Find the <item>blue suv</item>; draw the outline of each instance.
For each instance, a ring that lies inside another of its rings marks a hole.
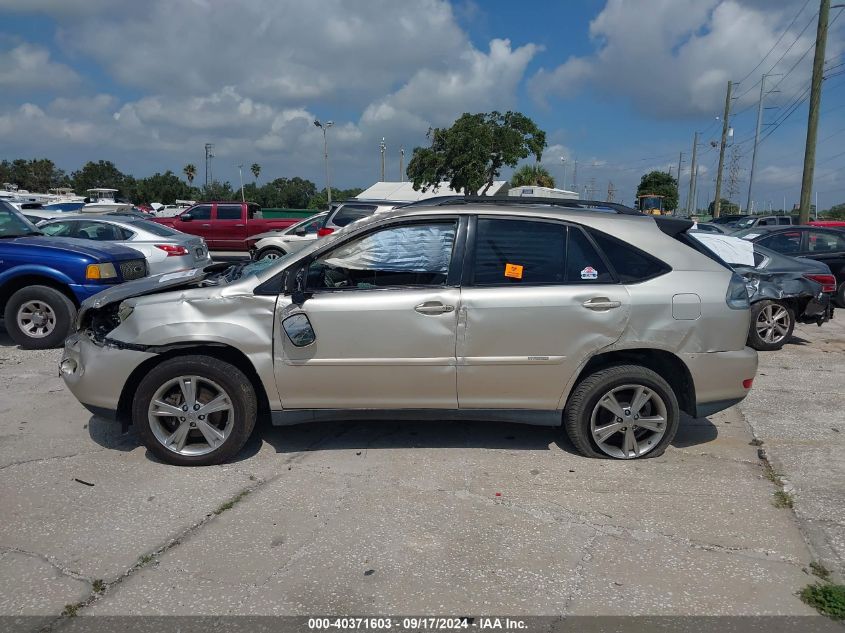
[[[83,300],[113,285],[146,276],[148,272],[146,261],[139,252],[126,247],[99,242],[94,245],[88,240],[42,236],[41,232],[8,203],[0,200],[0,312],[3,316],[8,334],[19,346],[30,349],[44,349],[59,346],[71,331],[78,307]]]

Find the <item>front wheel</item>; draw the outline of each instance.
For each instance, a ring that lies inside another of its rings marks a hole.
[[[275,260],[279,259],[285,255],[284,251],[280,249],[272,247],[267,247],[258,252],[256,256],[256,260]]]
[[[174,358],[163,362],[151,370],[140,383],[133,400],[133,421],[146,447],[161,460],[174,465],[209,465],[222,463],[234,457],[247,441],[255,425],[257,410],[255,390],[249,379],[241,370],[231,364],[212,357],[195,355]]]
[[[785,304],[775,301],[765,300],[753,304],[751,308],[751,321],[748,338],[748,345],[757,351],[773,351],[781,349],[786,342],[791,338],[795,325],[795,316],[793,310]]]
[[[600,370],[588,376],[575,387],[564,409],[564,426],[569,437],[579,452],[588,457],[623,459],[660,456],[673,439],[679,426],[680,412],[676,395],[670,385],[656,372],[638,365],[619,365]]]
[[[72,301],[60,291],[48,286],[36,285],[20,289],[9,298],[5,307],[4,318],[6,328],[9,335],[17,344],[26,349],[45,349],[59,347],[70,333],[76,314],[76,308]]]

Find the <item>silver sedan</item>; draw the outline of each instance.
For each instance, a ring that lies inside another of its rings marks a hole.
[[[61,237],[69,237],[113,242],[130,247],[142,253],[146,259],[151,275],[173,272],[202,267],[212,263],[206,243],[202,238],[186,234],[166,226],[136,217],[115,215],[105,216],[94,216],[87,215],[73,215],[47,220],[38,224],[38,228],[47,235]]]

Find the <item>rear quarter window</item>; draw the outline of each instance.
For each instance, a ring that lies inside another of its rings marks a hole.
[[[330,222],[339,227],[344,227],[355,221],[372,215],[376,211],[376,206],[372,205],[344,205],[334,216]]]
[[[623,241],[600,232],[591,230],[591,235],[615,271],[617,279],[622,283],[636,283],[645,281],[669,272],[670,268],[667,264]]]

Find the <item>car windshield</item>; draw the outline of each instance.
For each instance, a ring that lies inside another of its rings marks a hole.
[[[8,206],[6,202],[0,201],[0,238],[10,238],[31,235],[40,235],[40,231],[32,224],[16,211]]]
[[[750,227],[754,225],[756,218],[750,217],[738,221],[733,227],[737,229],[742,229]]]
[[[128,222],[134,227],[160,237],[170,237],[179,236],[184,234],[172,228],[147,220],[139,220]]]

